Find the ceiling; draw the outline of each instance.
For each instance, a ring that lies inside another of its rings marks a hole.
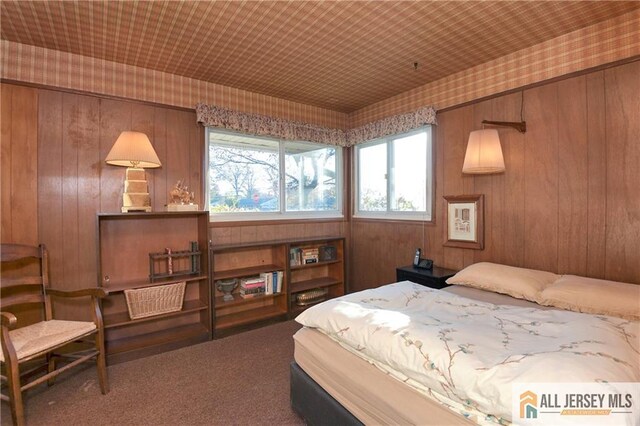
[[[576,1],[493,2],[447,1],[91,1],[1,1],[0,36],[5,40],[78,54],[184,76],[343,112],[350,112],[405,91],[555,37],[640,8],[640,2]]]

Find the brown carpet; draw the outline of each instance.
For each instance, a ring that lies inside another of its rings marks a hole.
[[[25,402],[27,425],[201,425],[303,425],[302,420],[291,410],[289,402],[289,365],[293,358],[293,341],[291,336],[301,327],[293,321],[287,321],[213,341],[108,367],[111,390],[107,395],[100,394],[96,370],[91,364],[61,376],[53,387],[42,385],[27,392]],[[2,402],[2,425],[11,425],[10,411],[7,402]]]

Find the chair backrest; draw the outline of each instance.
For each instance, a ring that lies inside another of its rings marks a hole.
[[[12,311],[14,307],[21,305],[29,305],[38,304],[44,315],[44,319],[50,320],[52,315],[50,297],[46,294],[46,290],[49,286],[48,255],[46,247],[42,244],[38,246],[32,246],[17,244],[0,244],[0,260],[2,264],[2,275],[0,281],[1,310],[6,311]]]

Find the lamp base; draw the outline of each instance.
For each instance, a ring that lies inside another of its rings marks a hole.
[[[126,171],[126,176],[124,184],[123,201],[123,205],[121,209],[122,213],[131,212],[151,212],[152,210],[149,193],[148,192],[148,186],[145,175],[144,169],[129,167]]]

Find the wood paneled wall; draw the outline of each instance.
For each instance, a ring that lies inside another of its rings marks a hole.
[[[275,223],[251,225],[246,223],[237,225],[223,226],[218,225],[210,229],[210,235],[214,245],[238,244],[245,243],[289,239],[300,239],[333,236],[345,236],[349,229],[347,222],[336,220],[337,221],[287,223],[279,224]]]
[[[507,171],[500,175],[470,176],[460,173],[469,131],[479,128],[482,119],[518,121],[520,117],[521,93],[513,93],[440,113],[436,133],[435,156],[436,203],[434,224],[369,221],[266,224],[211,227],[211,238],[218,244],[334,235],[350,237],[351,291],[395,281],[395,267],[409,263],[415,247],[422,247],[426,255],[444,267],[459,268],[483,260],[573,274],[640,283],[640,145],[637,138],[640,133],[640,62],[635,62],[524,90],[524,116],[529,130],[523,135],[511,129],[499,129]],[[103,160],[121,130],[132,129],[148,133],[164,166],[147,172],[154,209],[160,210],[166,202],[168,190],[178,179],[184,179],[202,201],[203,131],[190,111],[88,95],[2,84],[2,229],[1,242],[44,243],[50,247],[53,287],[73,289],[96,283],[95,213],[119,211],[125,169],[106,165]],[[485,194],[485,247],[483,251],[443,247],[445,236],[443,195],[456,195],[476,193]],[[66,311],[73,318],[73,308]]]
[[[640,284],[640,145],[640,60],[631,63],[555,82],[454,109],[438,114],[435,151],[436,217],[433,224],[352,220],[352,290],[359,290],[395,281],[395,267],[410,264],[415,247],[422,247],[425,255],[441,266],[458,269],[479,261],[489,261],[537,269],[636,283]],[[499,129],[507,171],[497,175],[463,175],[461,171],[469,132],[481,128],[481,120],[520,121],[520,107],[523,98],[527,132],[523,135],[512,129]],[[485,249],[477,250],[442,247],[446,236],[444,195],[475,194],[485,194]]]
[[[168,191],[178,180],[182,180],[196,193],[196,201],[203,207],[204,128],[196,123],[195,112],[137,102],[8,84],[2,84],[2,152],[2,228],[1,241],[29,244],[45,243],[50,250],[50,269],[53,288],[74,289],[96,285],[97,273],[96,230],[96,212],[118,212],[121,208],[125,168],[106,165],[104,159],[122,130],[142,131],[148,135],[162,163],[162,168],[146,170],[153,210],[162,210],[167,201]],[[345,222],[306,223],[256,226],[246,224],[211,228],[211,236],[216,244],[225,244],[276,239],[344,235]],[[57,304],[57,313],[66,318],[79,317],[74,304]]]
[[[201,168],[203,160],[203,129],[195,123],[195,114],[191,112],[93,96],[74,94],[51,90],[38,90],[38,204],[39,240],[47,245],[50,251],[52,285],[68,289],[96,285],[97,266],[96,245],[96,212],[118,212],[121,206],[125,168],[106,165],[104,159],[122,130],[132,130],[144,132],[149,136],[162,163],[162,168],[146,170],[154,210],[161,210],[167,199],[168,190],[178,179],[182,179],[194,190],[198,197],[202,197]]]
[[[125,168],[105,165],[104,158],[122,130],[144,131],[150,138],[162,163],[162,168],[146,170],[154,209],[161,210],[166,203],[169,188],[180,178],[197,194],[198,202],[202,203],[202,167],[204,155],[204,129],[196,123],[194,112],[128,101],[6,84],[2,84],[2,241],[29,244],[45,243],[49,249],[52,287],[63,289],[74,289],[96,285],[97,273],[96,232],[96,212],[118,212],[121,206]],[[63,317],[78,317],[73,304],[61,304],[56,307]]]
[[[0,149],[1,189],[1,220],[0,237],[2,242],[6,242],[26,244],[36,244],[38,239],[37,196],[38,192],[37,169],[37,127],[36,123],[37,111],[37,90],[21,86],[3,85],[0,87],[1,101],[0,105],[1,119]]]

